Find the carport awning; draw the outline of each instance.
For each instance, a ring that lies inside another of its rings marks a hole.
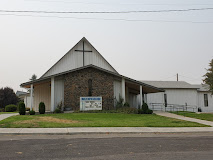
[[[30,88],[31,83],[32,84],[34,85],[48,81],[50,81],[52,76],[53,77],[60,76],[65,74],[77,71],[87,68],[91,67],[113,75],[116,77],[124,78],[128,85],[132,87],[129,87],[136,91],[140,91],[139,87],[142,86],[143,88],[143,93],[147,93],[145,94],[151,93],[164,92],[164,90],[148,84],[144,83],[140,81],[135,80],[121,75],[117,73],[112,72],[96,66],[92,65],[88,65],[83,67],[82,67],[68,71],[64,72],[58,74],[43,78],[37,79],[37,80],[24,83],[21,84],[21,87]]]

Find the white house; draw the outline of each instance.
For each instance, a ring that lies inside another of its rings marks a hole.
[[[202,112],[213,112],[213,96],[209,91],[209,86],[207,85],[194,85],[198,87],[199,87],[198,92],[198,106],[201,108]]]
[[[31,102],[30,93],[29,92],[17,91],[16,93],[17,97],[18,97],[22,100],[24,101],[26,107],[29,108],[30,108]]]
[[[193,85],[183,81],[141,81],[145,83],[165,90],[165,92],[156,93],[148,94],[147,97],[147,102],[150,108],[156,110],[160,110],[175,111],[179,110],[180,111],[192,111],[197,112],[199,107],[200,109],[201,107],[202,112],[213,112],[213,98],[211,94],[208,90],[208,86],[206,85]]]

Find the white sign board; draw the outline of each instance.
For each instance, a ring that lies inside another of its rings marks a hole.
[[[80,97],[80,111],[84,111],[95,110],[102,110],[102,97]]]

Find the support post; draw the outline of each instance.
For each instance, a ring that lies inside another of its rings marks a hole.
[[[144,94],[144,102],[147,103],[148,103],[147,100],[147,94]]]
[[[143,103],[143,94],[142,85],[140,85],[140,109],[142,107]]]
[[[52,77],[51,80],[51,112],[55,111],[54,110],[54,101],[55,103],[54,96],[55,98],[54,94],[54,90],[55,88],[54,85],[55,87],[54,77]]]
[[[126,79],[122,78],[122,97],[124,101],[124,104],[126,102],[125,95],[125,80]]]
[[[32,110],[33,106],[33,84],[31,84],[30,97],[30,104],[31,102],[30,106],[30,110]],[[26,104],[27,104],[27,103],[26,102]]]

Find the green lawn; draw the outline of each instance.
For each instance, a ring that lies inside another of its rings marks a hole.
[[[172,113],[179,114],[177,115],[182,115],[188,117],[200,119],[204,120],[213,121],[213,114],[211,113],[202,113],[198,114],[193,112],[185,112],[182,111],[178,112],[170,112]]]
[[[19,113],[17,112],[0,112],[0,114],[8,114],[15,113]]]
[[[68,113],[66,114],[56,114],[34,115],[28,115],[20,116],[20,115],[7,118],[7,119],[0,121],[0,128],[52,128],[73,127],[205,127],[205,125],[200,124],[192,122],[183,121],[175,119],[163,117],[154,114],[150,115],[129,114],[113,113]]]

